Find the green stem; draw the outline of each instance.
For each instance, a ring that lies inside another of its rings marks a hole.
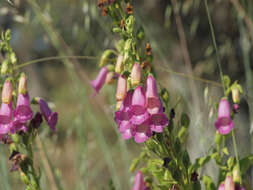
[[[236,158],[236,159],[238,166],[239,170],[239,174],[241,177],[241,173],[240,166],[239,157],[237,149],[236,138],[235,137],[234,130],[232,130],[232,137],[233,141],[234,151]],[[240,184],[242,184],[242,180],[240,176]]]
[[[222,139],[222,150],[224,149],[226,140],[226,136],[223,136]],[[221,162],[223,161],[224,156],[224,152],[222,151]]]
[[[214,30],[211,18],[210,13],[208,6],[207,0],[204,0],[207,14],[208,18],[208,20],[211,32],[212,39],[216,54],[216,57],[219,70],[221,81],[223,86],[224,94],[226,94],[226,89],[225,84],[223,78],[223,74],[221,64],[219,53],[216,41]]]
[[[99,58],[91,56],[51,56],[53,57],[49,57],[38,59],[32,60],[21,64],[15,67],[14,66],[14,70],[19,69],[26,66],[36,63],[48,61],[55,60],[70,59],[82,59],[95,60],[99,59]]]

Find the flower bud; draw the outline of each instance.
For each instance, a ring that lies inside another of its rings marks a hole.
[[[8,60],[4,60],[2,63],[1,70],[1,75],[6,75],[8,71]]]
[[[240,93],[238,88],[233,88],[232,91],[232,98],[234,103],[238,104],[240,101]]]
[[[25,95],[26,94],[27,86],[27,82],[25,74],[22,73],[22,74],[19,80],[18,93],[21,94]]]
[[[108,63],[110,57],[114,52],[114,50],[107,49],[109,50],[105,50],[102,55],[100,61],[99,67],[102,67]]]
[[[238,104],[234,104],[233,107],[233,111],[234,113],[238,113],[239,111],[239,105]]]
[[[131,84],[134,86],[138,86],[140,84],[141,80],[141,70],[140,65],[139,63],[135,63],[133,66],[131,74]]]
[[[123,101],[127,94],[127,80],[124,76],[120,76],[118,80],[116,95],[116,100],[119,101]]]
[[[16,64],[17,62],[17,58],[15,54],[16,53],[11,53],[10,56],[10,61],[12,64]]]
[[[240,170],[238,165],[236,165],[233,170],[233,180],[235,183],[239,183],[241,181]]]
[[[4,84],[3,86],[2,93],[2,102],[8,104],[11,102],[12,98],[12,86],[11,82],[7,79]]]
[[[121,105],[123,101],[117,101],[116,104],[116,109],[117,111],[120,110]]]
[[[225,180],[225,190],[235,190],[235,186],[232,176],[227,176]]]
[[[117,59],[116,65],[115,68],[115,72],[120,74],[122,72],[124,64],[123,63],[123,55],[119,55]]]

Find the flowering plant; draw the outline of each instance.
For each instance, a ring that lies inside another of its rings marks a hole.
[[[2,89],[2,101],[0,111],[0,141],[8,146],[9,146],[10,155],[9,159],[12,164],[10,171],[18,171],[21,179],[26,186],[26,190],[40,190],[40,170],[35,168],[34,163],[33,148],[33,144],[38,137],[38,131],[44,119],[52,130],[55,131],[58,118],[57,112],[52,112],[45,100],[39,97],[35,97],[31,101],[27,86],[27,76],[23,73],[16,71],[17,59],[15,54],[10,46],[11,35],[8,29],[2,36],[0,44],[0,48],[5,54],[5,58],[1,66],[1,81],[3,82]],[[34,112],[31,107],[31,104],[39,105],[40,111]]]
[[[153,56],[151,46],[145,39],[145,33],[143,27],[136,28],[133,6],[129,0],[122,1],[116,0],[114,1],[98,0],[98,6],[103,16],[110,16],[113,23],[112,31],[120,36],[120,39],[116,45],[117,52],[111,49],[105,51],[101,58],[100,64],[101,70],[97,78],[91,83],[97,93],[106,82],[106,78],[112,75],[111,79],[117,79],[116,102],[115,121],[122,136],[125,140],[133,138],[138,143],[144,143],[145,145],[139,157],[134,160],[130,168],[131,171],[138,169],[135,179],[134,185],[132,190],[161,189],[183,189],[187,190],[194,189],[201,189],[201,184],[203,184],[207,190],[224,189],[226,190],[245,189],[244,176],[247,170],[252,164],[252,155],[239,159],[234,132],[237,126],[234,125],[234,120],[239,108],[240,95],[242,92],[242,87],[236,82],[230,85],[230,79],[222,74],[221,69],[221,78],[224,89],[224,96],[219,102],[217,119],[214,125],[217,131],[214,137],[216,146],[211,147],[207,154],[192,161],[187,150],[186,143],[190,122],[189,116],[185,113],[178,113],[175,105],[173,106],[169,100],[169,94],[168,90],[157,85],[155,68],[152,64]],[[210,176],[204,174],[200,174],[201,169],[211,160],[214,160],[219,169],[217,184]],[[226,144],[226,140],[232,137],[234,148],[234,156],[229,153]],[[229,99],[230,94],[232,94],[234,104],[231,110]]]

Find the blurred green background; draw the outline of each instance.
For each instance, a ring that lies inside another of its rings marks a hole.
[[[25,66],[20,69],[28,73],[29,81],[29,89],[32,97],[37,96],[42,96],[51,102],[55,110],[59,112],[59,121],[56,134],[52,134],[44,125],[41,130],[41,146],[36,146],[36,162],[42,166],[42,189],[58,190],[63,189],[109,189],[109,184],[111,180],[118,189],[130,189],[134,174],[129,172],[130,161],[139,154],[143,145],[136,144],[133,140],[123,141],[113,120],[115,101],[115,84],[105,86],[95,98],[90,97],[93,90],[88,82],[94,78],[98,72],[99,59],[105,49],[113,48],[119,37],[111,32],[111,20],[107,17],[103,17],[99,11],[96,0],[12,0],[12,5],[5,0],[0,0],[0,32],[10,28],[12,32],[12,46],[18,57],[19,64],[26,63],[32,60],[55,56],[90,56],[82,59],[67,59],[43,61]],[[166,87],[170,93],[171,108],[175,107],[175,101],[181,99],[175,113],[186,112],[191,116],[191,129],[187,144],[190,151],[192,160],[206,153],[213,143],[215,112],[215,104],[222,95],[222,90],[216,60],[216,54],[212,42],[211,34],[204,2],[200,0],[179,0],[173,5],[170,0],[139,0],[133,2],[135,16],[138,24],[144,26],[146,37],[151,44],[154,57],[154,65],[161,87]],[[238,80],[244,89],[241,106],[241,110],[235,120],[237,131],[236,136],[241,156],[252,152],[251,133],[253,127],[252,118],[253,100],[252,62],[253,18],[253,0],[211,0],[209,5],[223,70],[224,74],[230,76],[232,81]],[[0,189],[7,190],[23,189],[17,174],[10,174],[8,162],[8,152],[1,144],[0,160]],[[210,164],[204,171],[215,177],[216,168]]]

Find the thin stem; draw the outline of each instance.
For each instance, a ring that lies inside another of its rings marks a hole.
[[[207,14],[208,18],[208,20],[211,32],[212,39],[216,54],[216,57],[219,70],[221,81],[223,86],[224,94],[226,94],[226,89],[225,84],[223,78],[223,74],[221,64],[219,53],[216,41],[214,30],[211,18],[210,13],[208,6],[207,0],[204,0]]]
[[[237,163],[238,163],[239,171],[240,180],[240,184],[242,184],[241,174],[239,158],[237,148],[236,140],[234,132],[234,130],[232,130],[232,135],[234,150],[235,154]]]
[[[98,57],[88,56],[51,56],[53,57],[49,57],[37,59],[26,62],[19,65],[14,68],[14,70],[30,65],[36,63],[48,61],[55,60],[70,59],[84,59],[95,60],[99,59]]]
[[[222,139],[222,150],[224,149],[226,140],[226,136],[223,136]],[[224,156],[224,152],[222,151],[221,162],[222,162]]]

